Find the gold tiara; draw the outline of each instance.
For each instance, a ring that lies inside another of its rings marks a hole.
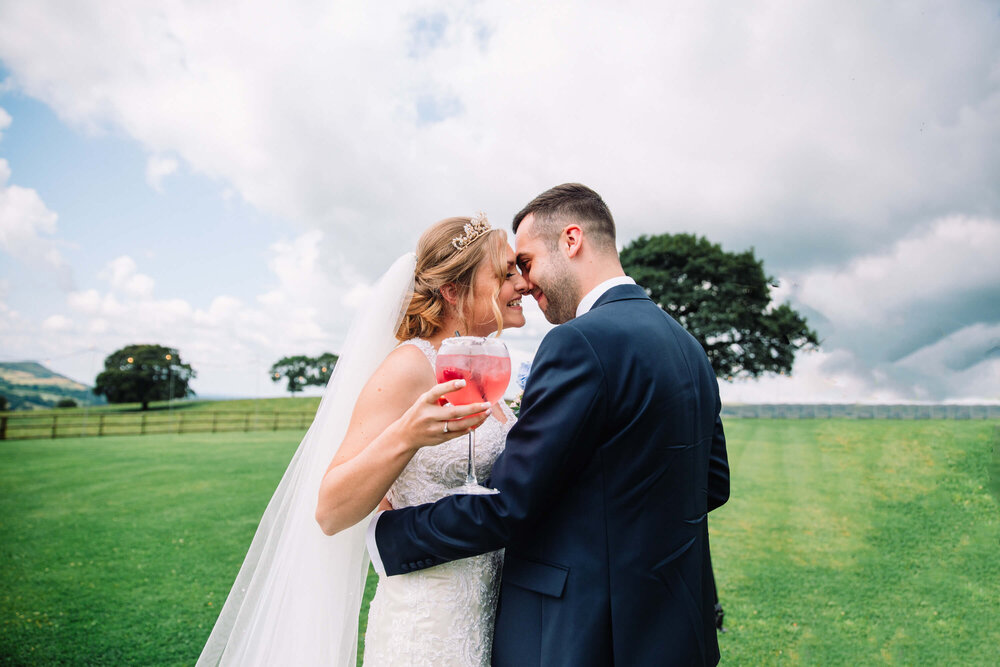
[[[491,231],[491,227],[484,212],[480,212],[471,218],[470,222],[465,224],[463,230],[465,234],[452,238],[451,243],[458,251],[462,251],[471,244],[474,240]]]

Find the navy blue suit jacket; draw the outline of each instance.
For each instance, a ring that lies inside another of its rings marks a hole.
[[[418,570],[448,561],[506,547],[493,650],[493,665],[714,665],[719,661],[709,560],[707,513],[729,499],[729,475],[716,378],[703,349],[693,337],[649,299],[641,287],[629,285],[611,288],[589,312],[548,332],[538,349],[522,400],[521,417],[508,436],[505,450],[495,463],[490,481],[500,495],[448,497],[434,503],[381,514],[374,537],[388,575]]]

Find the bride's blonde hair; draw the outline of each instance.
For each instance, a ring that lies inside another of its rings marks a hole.
[[[396,335],[397,340],[403,341],[417,337],[426,338],[438,333],[451,306],[441,294],[441,288],[449,283],[454,285],[457,297],[454,308],[463,328],[468,333],[467,318],[471,315],[477,268],[486,257],[494,270],[496,281],[491,305],[497,325],[498,335],[502,329],[502,313],[497,299],[507,271],[506,232],[495,228],[479,236],[459,250],[452,244],[452,240],[463,235],[465,226],[471,222],[470,217],[452,217],[437,222],[424,232],[417,244],[413,294]]]

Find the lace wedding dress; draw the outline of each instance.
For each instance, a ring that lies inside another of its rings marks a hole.
[[[400,575],[380,578],[370,609],[365,642],[364,667],[413,666],[453,666],[458,667],[489,666],[494,620],[502,561],[502,550]],[[388,491],[388,500],[397,508],[436,501],[464,482],[468,456],[467,436],[461,436],[437,446],[420,448]],[[492,415],[476,431],[476,474],[481,479],[488,478],[493,463],[504,447],[506,436],[516,418],[502,400],[500,405],[506,418],[505,424]],[[424,352],[433,367],[437,353],[430,343],[420,338],[402,343],[415,345]]]

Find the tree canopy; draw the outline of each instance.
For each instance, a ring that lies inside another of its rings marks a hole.
[[[653,300],[691,333],[703,346],[717,375],[729,379],[736,377],[758,377],[766,373],[791,373],[796,351],[820,345],[817,334],[807,326],[806,319],[786,303],[773,307],[771,303],[771,288],[777,286],[773,278],[766,275],[762,262],[756,258],[753,249],[738,253],[727,252],[705,238],[689,234],[665,234],[654,236],[641,236],[623,249],[620,255],[624,271],[644,288]]]
[[[110,403],[141,402],[143,411],[147,409],[150,402],[186,397],[195,393],[189,386],[189,381],[197,375],[190,365],[183,363],[176,349],[158,345],[128,345],[113,353],[105,359],[104,370],[96,377],[94,393],[105,396]]]
[[[270,377],[273,382],[279,382],[284,378],[286,382],[286,389],[293,394],[301,391],[307,386],[325,386],[329,380],[338,359],[337,355],[327,352],[315,357],[300,355],[284,357],[273,364],[270,370]]]

